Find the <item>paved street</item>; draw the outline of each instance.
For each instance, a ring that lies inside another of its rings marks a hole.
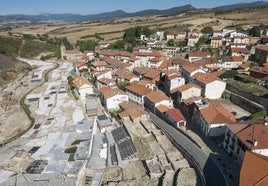
[[[230,185],[221,169],[212,157],[211,158],[212,154],[208,154],[203,151],[192,141],[180,132],[168,124],[163,121],[153,114],[151,114],[151,118],[154,123],[160,128],[167,133],[168,136],[181,147],[190,155],[199,166],[200,168],[203,172],[205,178],[206,184],[206,185],[213,186],[217,185],[218,186],[223,186]]]

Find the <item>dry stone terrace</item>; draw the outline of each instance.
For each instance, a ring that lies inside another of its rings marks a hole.
[[[75,185],[78,179],[78,184],[82,185],[90,183],[99,183],[111,182],[115,179],[120,183],[148,183],[148,185],[154,185],[158,183],[160,178],[166,170],[170,172],[164,179],[169,182],[173,182],[173,178],[171,174],[175,175],[182,161],[187,162],[180,153],[168,140],[152,123],[148,122],[146,125],[137,123],[134,127],[133,123],[125,124],[126,129],[124,135],[130,136],[126,139],[124,137],[117,140],[117,132],[110,132],[119,130],[117,122],[107,118],[112,124],[105,125],[105,118],[96,118],[104,123],[101,127],[97,122],[95,116],[88,116],[84,107],[85,101],[75,99],[68,88],[67,77],[72,69],[71,63],[67,62],[59,62],[59,67],[48,74],[48,80],[28,94],[25,101],[29,108],[31,115],[35,120],[34,126],[26,133],[18,139],[8,144],[1,148],[1,166],[0,175],[7,178],[1,181],[0,185],[12,184],[17,180],[20,184],[32,183],[38,181],[41,185],[45,181],[39,178],[44,177],[52,183],[56,184],[60,182],[69,185]],[[45,63],[41,61],[28,62],[36,66],[38,71],[46,68],[51,68],[51,63]],[[97,110],[96,114],[100,116],[106,114],[97,97],[87,98],[96,100],[97,106]],[[191,178],[188,178],[186,173],[181,172],[179,179],[183,176],[182,180],[189,179],[188,183],[194,183],[198,180],[194,173]],[[123,174],[124,176],[111,178],[109,170],[120,168],[119,175]],[[147,169],[148,166],[155,166],[155,163],[159,165],[159,175],[154,173],[154,169]],[[190,170],[195,171],[186,163],[184,167]],[[113,153],[113,143],[117,144]],[[38,83],[32,81],[29,77],[29,83]],[[105,138],[104,131],[108,132]],[[113,161],[115,156],[118,162]],[[129,157],[128,153],[134,154]]]

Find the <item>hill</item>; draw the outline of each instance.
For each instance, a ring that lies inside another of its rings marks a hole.
[[[9,57],[5,55],[0,53],[0,86],[11,81],[15,79],[19,73],[23,73],[27,72],[32,69],[31,68],[30,65],[27,64],[23,62],[17,60],[11,57]]]
[[[237,9],[252,8],[261,7],[268,6],[268,2],[266,1],[255,1],[257,2],[247,3],[239,3],[228,5],[221,6],[215,7],[215,9],[222,10],[232,10]]]
[[[70,14],[50,14],[28,15],[24,15],[20,14],[12,15],[0,15],[0,28],[9,26],[14,25],[14,22],[16,22],[16,25],[24,25],[40,24],[45,23],[66,22],[78,22],[89,21],[104,20],[116,18],[122,18],[140,16],[164,15],[171,14],[177,14],[183,12],[185,12],[191,10],[195,10],[196,8],[189,4],[187,5],[181,6],[163,10],[145,10],[133,13],[127,13],[121,10],[119,10],[97,14],[90,15]],[[1,25],[1,22],[5,22],[6,23]]]

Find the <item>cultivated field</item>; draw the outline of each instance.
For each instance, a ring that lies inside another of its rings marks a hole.
[[[119,19],[109,20],[110,21],[83,23],[74,23],[50,25],[41,25],[17,28],[12,29],[10,33],[17,34],[31,34],[38,35],[47,34],[51,37],[66,37],[70,42],[74,44],[77,40],[86,39],[96,39],[95,34],[97,34],[104,39],[105,42],[113,42],[118,39],[122,37],[125,29],[139,25],[143,26],[147,26],[151,28],[151,29],[162,30],[179,31],[187,27],[192,30],[197,29],[201,30],[204,26],[212,26],[215,30],[219,30],[227,26],[236,25],[241,25],[246,27],[253,25],[259,24],[261,23],[268,24],[268,7],[263,9],[255,9],[247,11],[235,11],[228,13],[217,15],[215,16],[214,12],[202,11],[192,12],[191,15],[183,14],[178,15],[174,16],[165,17],[159,16],[139,17]],[[9,32],[0,32],[0,34],[7,35]]]

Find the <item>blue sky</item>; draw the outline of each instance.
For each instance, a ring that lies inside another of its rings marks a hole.
[[[181,6],[187,4],[191,4],[198,8],[207,8],[236,3],[243,2],[254,2],[254,0],[236,0],[238,1],[230,0],[134,0],[130,1],[124,0],[99,0],[95,1],[91,0],[1,0],[0,7],[0,15],[15,14],[29,14],[52,13],[63,13],[88,14],[92,14],[105,12],[117,10],[121,9],[127,12],[134,12],[147,9],[165,9],[177,6]]]

